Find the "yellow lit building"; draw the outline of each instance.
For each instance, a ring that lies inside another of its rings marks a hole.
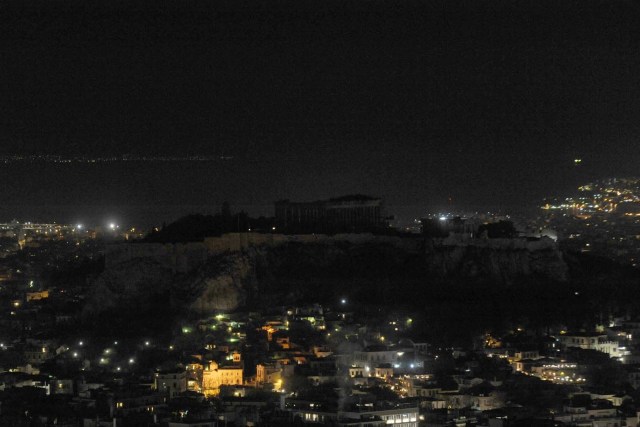
[[[219,394],[220,388],[223,385],[243,385],[243,367],[238,365],[220,367],[216,362],[210,362],[203,372],[202,389],[203,393],[207,396],[214,396]]]
[[[49,298],[49,290],[40,290],[42,291],[27,292],[26,295],[26,300],[27,302],[40,300],[44,299]]]

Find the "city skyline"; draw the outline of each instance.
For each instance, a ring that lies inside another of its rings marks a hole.
[[[0,426],[303,427],[640,427],[640,4],[637,0],[0,0]]]

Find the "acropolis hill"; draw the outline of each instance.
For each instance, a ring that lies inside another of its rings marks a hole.
[[[356,293],[360,286],[373,287],[382,280],[391,282],[395,290],[424,288],[451,280],[464,280],[508,285],[522,277],[533,276],[553,281],[567,280],[567,267],[555,243],[549,239],[530,240],[522,239],[479,239],[460,241],[453,237],[442,239],[425,239],[419,236],[413,237],[378,236],[370,234],[314,235],[294,235],[247,233],[230,233],[217,237],[209,237],[197,242],[175,243],[126,243],[111,245],[106,256],[106,270],[97,282],[97,288],[114,295],[114,301],[122,297],[135,298],[152,283],[157,290],[165,286],[177,286],[191,290],[189,304],[196,310],[232,310],[261,300],[265,286],[271,288],[274,281],[280,289],[288,283],[315,283],[327,290],[351,285]]]

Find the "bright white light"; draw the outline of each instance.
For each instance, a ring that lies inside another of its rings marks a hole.
[[[344,304],[348,303],[347,302],[347,300],[343,298],[342,300],[341,298],[341,303]]]
[[[79,346],[83,346],[83,341],[79,341]]]
[[[149,346],[150,344],[150,342],[149,341],[145,341],[145,346]]]
[[[76,228],[79,230],[82,230],[83,229],[83,225],[81,224],[77,224]]]
[[[442,216],[438,219],[441,221],[445,221],[447,218],[444,216]]]
[[[134,363],[134,359],[132,358],[129,359],[129,364],[133,364]]]
[[[109,227],[111,230],[115,230],[116,229],[116,225],[115,223],[111,223],[110,222]]]

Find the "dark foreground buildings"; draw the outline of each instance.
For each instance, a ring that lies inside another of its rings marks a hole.
[[[293,202],[286,200],[275,202],[275,213],[278,226],[285,232],[305,233],[311,232],[317,233],[360,232],[382,230],[386,224],[383,212],[383,201],[379,198],[362,195],[349,195],[327,200],[308,202]]]

